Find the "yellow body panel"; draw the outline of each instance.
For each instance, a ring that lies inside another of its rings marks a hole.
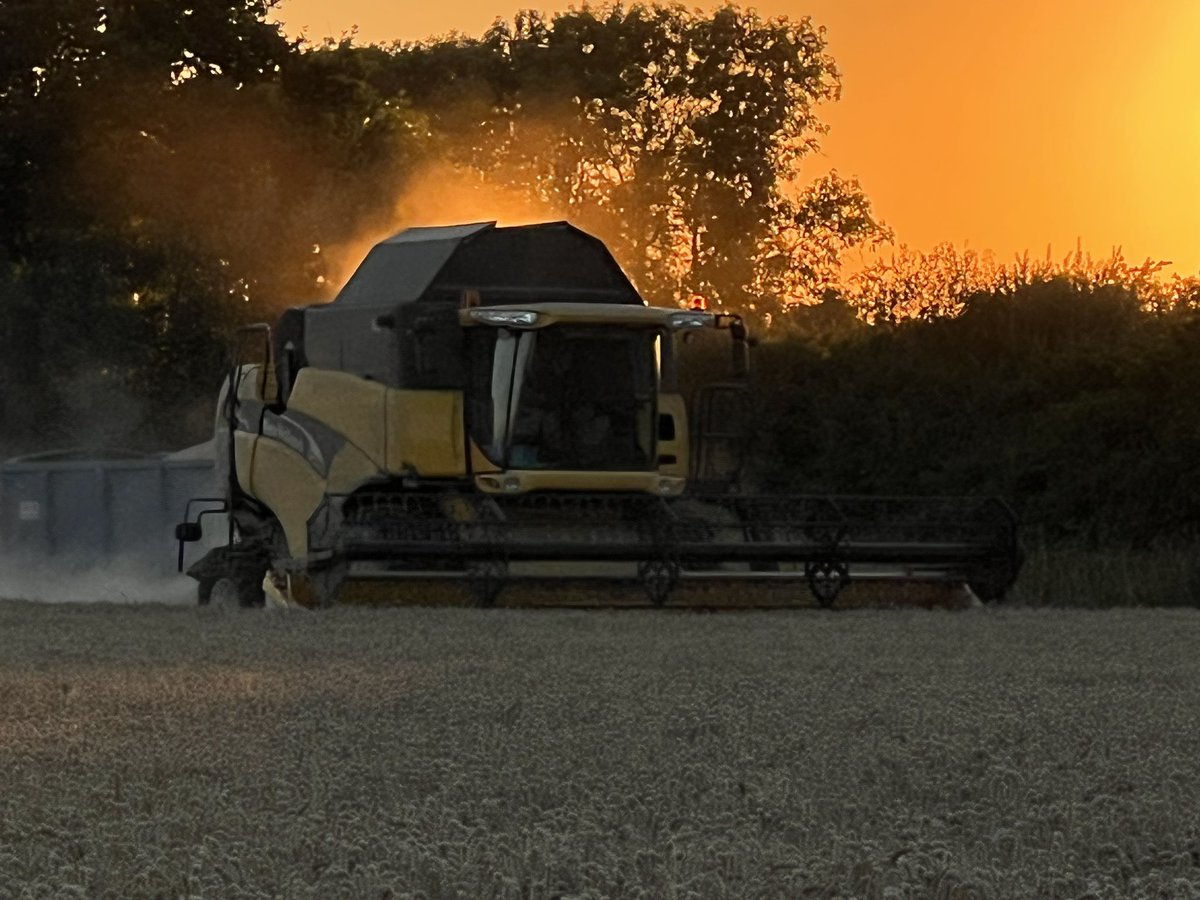
[[[236,469],[236,480],[239,485],[246,486],[250,484],[256,446],[259,439],[257,434],[237,430],[234,434],[234,454]]]
[[[675,436],[673,440],[665,440],[659,439],[657,452],[660,460],[664,457],[674,456],[674,463],[664,463],[659,466],[659,471],[664,475],[682,478],[686,478],[689,472],[690,460],[686,403],[681,394],[665,393],[658,396],[658,415],[670,415],[674,419],[675,429]]]
[[[460,391],[389,389],[387,393],[387,420],[386,467],[389,472],[397,474],[410,470],[424,477],[441,477],[460,476],[466,474],[466,453],[463,429],[463,397]]]
[[[382,470],[355,445],[347,443],[340,450],[331,463],[327,477],[327,492],[335,494],[347,494],[359,487],[365,482],[379,475]]]
[[[253,451],[253,460],[249,481],[242,481],[249,493],[271,508],[283,527],[290,554],[298,559],[304,557],[308,551],[308,521],[325,496],[325,482],[303,456],[281,442],[265,437],[259,437]]]
[[[297,375],[288,403],[289,410],[302,413],[320,421],[355,445],[379,468],[384,468],[387,455],[387,431],[385,427],[388,389],[381,384],[348,373],[304,368]]]
[[[472,472],[480,473],[488,473],[501,471],[500,467],[490,460],[479,447],[473,439],[469,443]]]
[[[289,409],[313,417],[341,435],[358,450],[374,468],[396,474],[411,471],[426,477],[462,476],[466,471],[463,425],[463,403],[461,391],[389,389],[379,383],[345,373],[306,368],[299,372],[288,403]],[[336,478],[331,471],[331,490],[342,491],[351,477],[369,478],[368,465],[350,453],[341,464]]]

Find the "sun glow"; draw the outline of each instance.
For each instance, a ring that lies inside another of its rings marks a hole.
[[[374,223],[350,241],[323,249],[330,270],[325,282],[340,289],[354,272],[358,265],[376,243],[408,227],[452,225],[472,222],[495,221],[502,226],[522,225],[569,218],[564,212],[546,204],[539,204],[524,193],[480,180],[475,174],[447,165],[431,165],[409,180],[403,189],[399,189],[389,221]]]
[[[1171,17],[1155,16],[1159,25],[1157,39],[1149,48],[1148,60],[1136,79],[1136,96],[1130,105],[1128,125],[1122,147],[1123,167],[1132,189],[1129,193],[1137,204],[1135,222],[1151,236],[1153,246],[1171,244],[1173,237],[1186,235],[1191,243],[1200,245],[1200,64],[1200,4],[1184,2]],[[1178,261],[1190,269],[1198,268],[1195,249]]]
[[[909,246],[926,249],[947,241],[994,252],[1005,260],[1023,252],[1065,254],[1082,241],[1084,249],[1101,256],[1120,246],[1128,259],[1170,259],[1181,273],[1200,271],[1200,87],[1200,1],[1162,0],[1152,5],[1081,0],[912,0],[760,0],[751,4],[764,16],[809,17],[828,28],[829,48],[843,74],[843,98],[818,112],[833,128],[801,173],[810,180],[835,167],[844,175],[858,176],[877,212]],[[511,17],[513,8],[489,0],[416,8],[357,0],[285,0],[278,12],[291,34],[339,35],[359,23],[358,42],[416,40],[457,30],[477,37],[498,17]],[[418,210],[417,220],[449,221],[458,201]],[[505,216],[504,208],[466,207],[470,219]],[[570,4],[552,0],[532,5],[547,11],[565,10]]]

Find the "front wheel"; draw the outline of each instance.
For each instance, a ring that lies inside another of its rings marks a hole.
[[[200,580],[198,588],[198,605],[228,608],[240,608],[259,607],[264,604],[264,596],[261,581],[255,582],[253,578],[248,576],[224,576]]]
[[[997,603],[1004,600],[1015,582],[1021,566],[1022,559],[1019,549],[1008,557],[999,557],[989,560],[972,573],[967,580],[967,586],[983,603]]]
[[[808,561],[805,565],[805,575],[811,592],[822,609],[828,609],[832,607],[838,595],[849,582],[849,570],[845,563],[829,560],[817,562]]]

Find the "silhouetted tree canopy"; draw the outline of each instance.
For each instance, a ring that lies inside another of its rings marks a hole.
[[[632,6],[567,12],[548,18],[531,11],[495,25],[479,40],[452,39],[396,49],[390,87],[405,92],[428,117],[439,138],[437,152],[488,179],[531,192],[549,209],[559,211],[604,238],[644,292],[659,302],[683,299],[694,292],[738,308],[818,296],[834,276],[841,251],[883,234],[857,182],[829,174],[792,197],[786,189],[823,130],[815,107],[838,96],[838,73],[821,30],[809,21],[766,20],[730,5],[707,17],[684,8]]]
[[[453,191],[518,199],[530,216],[565,217],[604,239],[651,302],[672,303],[697,292],[771,326],[758,353],[752,454],[758,482],[792,489],[904,493],[1000,493],[1052,539],[1153,541],[1194,531],[1200,497],[1198,279],[1161,277],[1159,264],[1085,258],[1000,265],[946,246],[922,255],[905,250],[842,277],[843,253],[887,237],[858,182],[808,165],[821,134],[820,105],[837,100],[839,75],[820,28],[808,20],[765,19],[732,5],[706,15],[680,6],[598,6],[551,15],[524,11],[479,35],[364,48],[342,39],[309,46],[290,41],[267,18],[275,0],[5,0],[0,9],[0,445],[9,452],[75,444],[170,447],[208,435],[227,342],[237,324],[273,318],[285,306],[328,298],[371,241],[397,226],[439,220]]]
[[[1013,504],[1030,536],[1094,547],[1116,543],[1142,546],[1195,539],[1200,521],[1200,432],[1195,399],[1200,393],[1200,319],[1188,309],[1162,316],[1145,312],[1135,292],[1121,285],[1083,285],[1061,277],[1016,288],[1014,292],[969,295],[961,314],[873,327],[846,325],[820,343],[790,337],[768,342],[757,350],[759,428],[752,448],[760,484],[814,492],[855,490],[867,493],[999,495]]]

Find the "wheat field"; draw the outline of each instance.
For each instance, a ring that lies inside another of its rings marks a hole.
[[[11,898],[555,898],[1097,898],[1200,897],[1200,612],[1193,610],[798,610],[705,614],[697,612],[344,608],[320,613],[209,610],[153,605],[51,605],[0,602],[0,897]]]

